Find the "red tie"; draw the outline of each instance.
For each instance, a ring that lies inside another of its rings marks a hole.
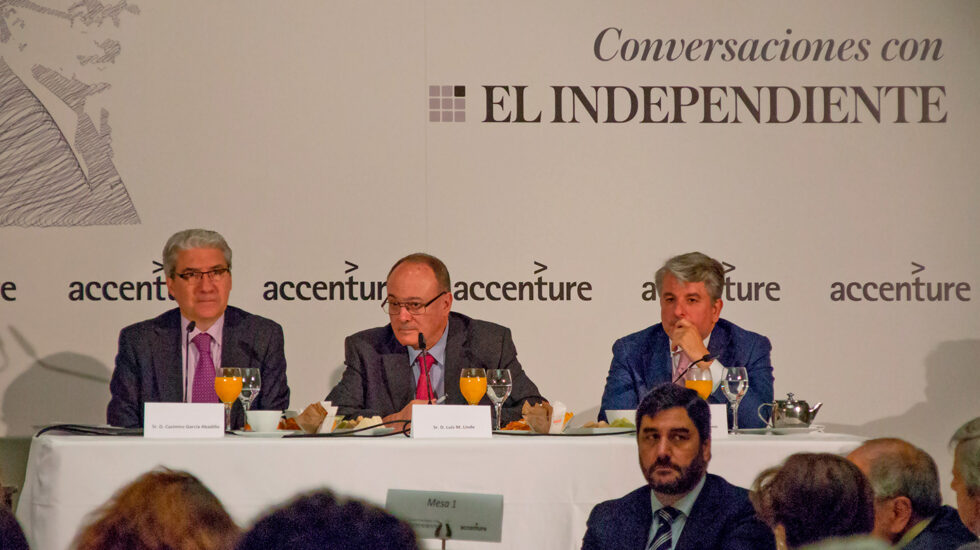
[[[420,365],[420,374],[418,380],[416,392],[416,399],[421,400],[429,400],[429,370],[436,361],[432,355],[427,353],[423,355],[421,353],[418,357],[418,361]]]

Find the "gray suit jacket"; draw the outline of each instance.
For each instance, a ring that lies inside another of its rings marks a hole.
[[[349,416],[386,416],[402,410],[414,397],[416,387],[406,346],[398,342],[390,325],[361,331],[348,337],[345,342],[345,369],[339,382],[325,398],[339,407],[338,414]],[[515,346],[508,328],[492,323],[473,319],[451,311],[447,339],[444,384],[447,404],[466,404],[459,387],[460,370],[467,367],[504,368],[510,369],[513,382],[513,391],[502,407],[502,425],[520,417],[522,404],[526,400],[533,404],[544,400],[536,386],[525,373],[517,359]],[[490,404],[490,399],[484,396],[479,404]]]
[[[110,383],[111,399],[107,408],[107,420],[110,425],[137,428],[143,426],[143,403],[148,402],[181,402],[183,398],[183,366],[181,349],[182,339],[179,309],[175,308],[155,318],[128,326],[121,331],[113,375]],[[282,410],[288,408],[289,398],[282,326],[272,321],[230,306],[225,310],[221,365],[245,368],[259,368],[262,379],[261,390],[252,405],[253,409]],[[236,401],[233,408],[233,427],[244,425],[244,415],[240,402]]]

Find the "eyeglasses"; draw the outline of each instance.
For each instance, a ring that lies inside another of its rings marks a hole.
[[[187,282],[200,283],[206,275],[209,281],[213,281],[217,279],[221,279],[230,272],[230,268],[218,268],[210,271],[188,271],[176,274],[176,276]]]
[[[433,303],[443,295],[447,293],[447,291],[443,291],[431,300],[425,303],[417,302],[397,302],[391,301],[386,297],[380,306],[384,311],[390,315],[395,315],[399,313],[402,308],[406,309],[410,314],[415,315],[423,313],[427,307]]]

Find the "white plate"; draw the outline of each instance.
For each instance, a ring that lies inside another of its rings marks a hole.
[[[577,428],[568,428],[563,432],[566,434],[573,435],[592,434],[590,435],[627,433],[632,433],[636,431],[635,428],[613,427],[604,427],[588,428],[581,427]]]
[[[752,434],[767,435],[765,434],[780,435],[805,434],[817,432],[823,432],[825,428],[823,425],[812,425],[808,427],[763,428],[747,429],[739,429],[739,434]]]
[[[280,438],[286,435],[302,434],[304,432],[300,430],[279,430],[275,431],[266,432],[244,431],[233,431],[236,435],[245,437],[266,438]]]

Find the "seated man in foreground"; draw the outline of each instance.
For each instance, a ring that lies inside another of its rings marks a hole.
[[[109,425],[133,428],[143,427],[144,402],[219,403],[214,387],[216,369],[222,367],[259,368],[262,382],[261,389],[250,407],[256,409],[284,410],[289,403],[283,331],[280,325],[270,320],[227,305],[232,283],[231,267],[232,252],[223,237],[215,231],[191,229],[173,234],[165,245],[162,258],[167,288],[179,306],[159,316],[124,328],[120,334],[115,367],[110,383],[111,399],[106,410]],[[235,400],[231,425],[238,426],[245,424],[241,401]]]
[[[732,485],[719,476],[706,473],[711,456],[710,413],[707,404],[695,391],[667,383],[656,387],[641,402],[636,414],[637,438],[640,465],[648,484],[618,499],[600,503],[591,511],[582,548],[586,550],[609,549],[614,550],[711,550],[715,549],[764,550],[775,548],[773,533],[756,516],[746,490]]]
[[[963,524],[956,510],[942,504],[938,471],[935,461],[924,451],[901,439],[885,438],[867,441],[846,457],[868,476],[875,494],[875,521],[873,535],[904,550],[954,550],[977,539]]]
[[[773,402],[773,369],[770,357],[771,345],[767,337],[743,329],[721,318],[724,271],[719,262],[696,251],[671,258],[656,273],[655,277],[661,312],[661,323],[619,339],[613,344],[613,356],[601,402],[598,418],[603,421],[607,410],[635,409],[641,398],[653,387],[663,383],[675,382],[684,385],[683,375],[695,365],[710,369],[713,383],[709,403],[728,403],[719,387],[724,366],[746,367],[750,385],[739,407],[739,428],[752,428],[765,426],[757,414],[759,404]]]
[[[954,461],[952,470],[953,478],[951,486],[957,496],[957,510],[962,521],[967,528],[976,535],[980,535],[980,416],[966,423],[957,430],[951,439],[950,444],[954,450]],[[980,550],[980,542],[974,542],[959,549],[962,550]]]
[[[534,404],[543,400],[537,388],[521,367],[509,328],[451,312],[452,298],[449,273],[442,261],[428,254],[416,253],[400,259],[390,270],[387,280],[387,297],[381,305],[391,320],[388,325],[359,332],[345,340],[345,368],[340,381],[325,398],[338,406],[338,414],[349,416],[382,416],[384,421],[411,420],[411,406],[432,401],[458,405],[467,403],[460,390],[460,373],[463,368],[510,369],[513,386],[511,394],[503,405],[501,425],[519,418],[524,400]],[[420,334],[429,359],[424,369],[421,365]],[[483,395],[480,404],[490,404],[489,398]]]

